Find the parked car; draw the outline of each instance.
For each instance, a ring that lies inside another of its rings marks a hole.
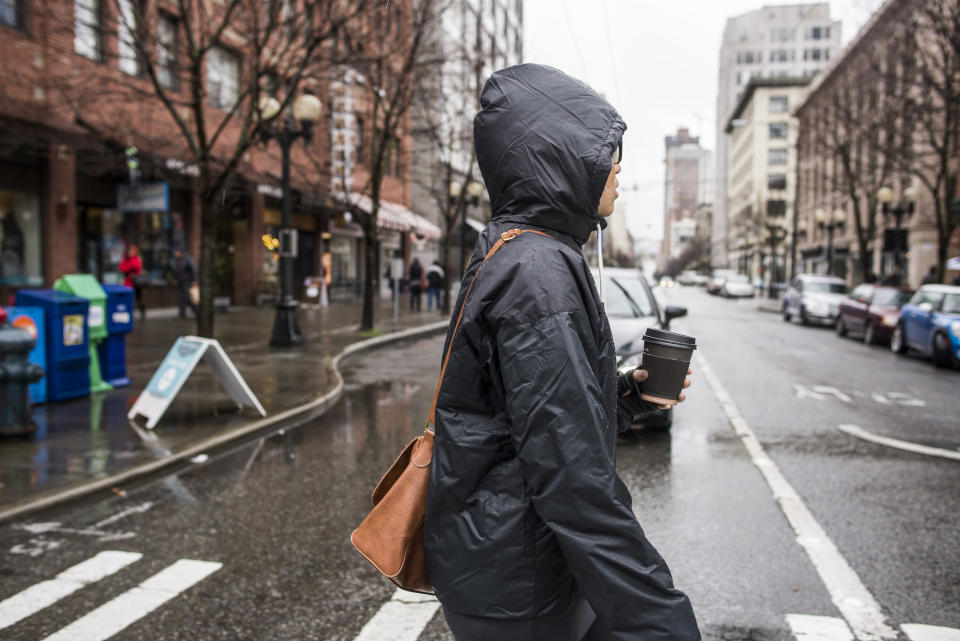
[[[880,342],[888,342],[900,318],[900,308],[910,298],[911,292],[894,287],[871,284],[862,284],[853,290],[846,299],[839,304],[836,326],[838,336],[847,336],[851,331],[861,336],[865,344],[870,345]]]
[[[752,299],[755,295],[754,286],[749,282],[749,278],[745,275],[736,274],[726,278],[720,288],[720,294],[725,297],[730,298],[748,297]]]
[[[960,366],[960,287],[943,285],[923,285],[900,310],[900,318],[891,337],[891,350],[900,355],[912,349],[931,356],[935,365],[939,367]]]
[[[727,269],[715,269],[711,274],[711,279],[707,282],[706,289],[707,293],[716,295],[720,294],[723,283],[728,277],[736,274],[735,270]]]
[[[710,279],[710,275],[696,273],[693,277],[694,285],[705,288]]]
[[[846,297],[848,287],[842,278],[812,274],[799,274],[791,281],[782,303],[783,320],[790,322],[795,315],[805,325],[814,324],[835,325],[839,305]]]
[[[637,367],[642,360],[643,336],[647,328],[652,326],[669,330],[670,320],[687,315],[686,307],[671,306],[661,307],[654,295],[648,282],[640,270],[624,268],[606,268],[604,272],[607,316],[610,323],[616,350],[617,364],[620,371],[628,371]],[[672,410],[656,410],[633,417],[633,424],[664,430],[670,429],[673,419]],[[594,281],[599,282],[599,273],[593,270]]]
[[[695,271],[690,270],[686,270],[677,275],[676,282],[680,285],[685,286],[689,286],[696,285],[696,279],[697,275]]]

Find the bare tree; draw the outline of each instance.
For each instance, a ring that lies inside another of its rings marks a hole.
[[[938,281],[942,281],[951,240],[960,226],[960,209],[958,200],[958,172],[960,168],[960,0],[919,0],[909,3],[910,14],[902,23],[903,46],[889,49],[887,71],[887,87],[895,98],[902,117],[904,143],[892,158],[900,172],[916,179],[928,193],[933,205],[932,216],[937,232],[937,254],[936,273]]]
[[[135,142],[153,151],[170,153],[195,175],[195,187],[201,199],[199,277],[201,295],[197,325],[198,335],[212,337],[214,326],[213,303],[215,248],[219,211],[229,185],[239,168],[249,162],[248,152],[261,140],[261,133],[269,123],[261,114],[262,99],[271,94],[278,98],[281,114],[305,88],[318,91],[334,34],[366,11],[366,0],[224,0],[215,4],[204,0],[159,1],[111,0],[113,26],[118,34],[117,58],[127,77],[69,78],[61,92],[76,114],[79,123],[102,138]],[[169,127],[152,126],[158,119],[173,123],[177,136],[169,137]]]
[[[378,218],[385,176],[395,173],[404,153],[400,145],[403,131],[409,131],[411,107],[427,76],[436,72],[443,61],[429,45],[431,33],[443,10],[441,0],[393,0],[374,7],[364,20],[348,25],[348,45],[357,54],[352,65],[360,74],[369,106],[367,114],[372,124],[368,154],[363,154],[368,181],[360,190],[370,198],[370,212],[354,207],[354,212],[363,230],[365,243],[363,301],[360,329],[366,332],[375,327],[375,308],[379,279],[379,264]]]

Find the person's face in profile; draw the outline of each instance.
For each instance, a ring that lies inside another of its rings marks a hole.
[[[611,169],[599,202],[598,211],[599,215],[606,218],[614,212],[614,202],[619,195],[617,191],[619,184],[617,175],[621,170],[620,164],[622,149],[618,144],[611,160]]]

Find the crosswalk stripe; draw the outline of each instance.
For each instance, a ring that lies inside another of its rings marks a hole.
[[[788,614],[786,620],[797,641],[853,641],[853,635],[845,620],[835,617]]]
[[[439,607],[439,602],[432,596],[408,592],[398,589],[390,600],[385,603],[363,628],[354,641],[416,641]]]
[[[149,578],[136,587],[120,595],[46,638],[44,641],[103,641],[111,637],[218,570],[223,566],[219,563],[190,560],[180,560]]]
[[[0,602],[0,629],[6,628],[50,606],[73,593],[118,571],[142,558],[142,554],[122,551],[103,551],[89,559],[69,568],[52,579],[34,585]]]
[[[904,624],[900,626],[911,641],[960,641],[960,629],[949,628],[922,624]]]

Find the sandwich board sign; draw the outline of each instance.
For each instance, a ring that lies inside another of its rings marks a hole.
[[[155,427],[199,362],[204,359],[211,367],[234,401],[239,405],[255,408],[262,417],[267,414],[217,340],[191,336],[180,336],[170,350],[144,390],[137,399],[127,416],[130,421],[140,415],[147,419],[146,427],[151,429]]]

